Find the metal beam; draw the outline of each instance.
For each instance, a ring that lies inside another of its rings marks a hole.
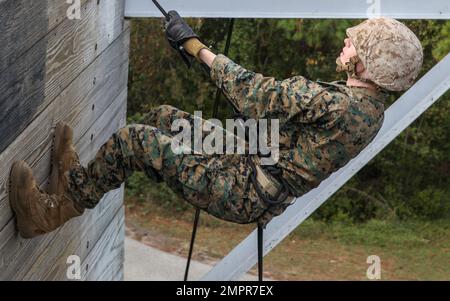
[[[426,1],[410,0],[343,0],[339,1],[331,0],[281,0],[275,1],[269,0],[160,0],[161,5],[167,10],[176,10],[184,17],[233,18],[354,18],[363,19],[379,15],[401,19],[450,19],[450,0],[430,0]],[[126,0],[125,17],[161,17],[161,13],[156,9],[151,0]]]
[[[424,112],[442,95],[450,88],[450,53],[424,76],[386,111],[383,125],[375,139],[356,157],[345,166],[325,180],[315,189],[300,198],[281,215],[272,220],[265,231],[264,254],[269,252],[341,187],[364,166],[382,150],[417,118]],[[237,246],[208,273],[202,280],[230,280],[237,279],[255,265],[257,261],[257,234],[254,230],[250,235]]]

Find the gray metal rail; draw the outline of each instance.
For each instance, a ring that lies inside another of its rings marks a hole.
[[[381,15],[401,19],[450,19],[450,1],[446,0],[413,1],[409,0],[343,0],[339,1],[331,0],[280,0],[276,1],[270,0],[160,0],[161,5],[168,10],[175,9],[184,17],[238,18],[367,18],[371,16]],[[150,0],[126,0],[125,17],[162,17],[160,13]]]

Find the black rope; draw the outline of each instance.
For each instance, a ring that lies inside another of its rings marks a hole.
[[[185,272],[184,281],[187,281],[189,273],[190,264],[192,257],[193,250],[195,242],[196,234],[201,211],[200,212],[200,208],[196,208],[194,221],[191,239],[186,268]],[[223,54],[227,57],[231,43],[231,42],[234,25],[234,18],[229,19],[228,33],[225,48]],[[220,101],[221,94],[221,90],[218,88],[216,91],[214,104],[213,107],[213,118],[217,118]]]
[[[229,21],[228,29],[228,33],[225,47],[223,52],[225,56],[227,56],[231,45],[232,35],[234,27],[234,23],[235,19],[231,18]],[[214,104],[213,109],[213,118],[217,118],[218,114],[219,107],[221,94],[221,90],[219,87],[216,91]]]
[[[264,230],[262,225],[259,223],[258,222],[257,236],[258,260],[258,281],[263,281],[263,230]]]
[[[195,214],[193,228],[190,245],[187,263],[184,277],[184,281],[187,281],[188,279],[189,270],[192,257],[192,255],[195,239],[198,226],[199,219],[200,215],[200,209],[197,208]]]
[[[160,11],[164,16],[167,22],[168,21],[170,20],[170,17],[163,7],[155,0],[152,0],[152,1],[154,4]]]

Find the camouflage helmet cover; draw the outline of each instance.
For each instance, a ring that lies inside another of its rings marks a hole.
[[[355,47],[358,55],[368,74],[367,78],[381,87],[391,91],[402,91],[406,90],[412,86],[420,71],[423,60],[423,50],[420,42],[415,34],[406,26],[402,23],[396,20],[388,18],[376,18],[369,19],[358,25],[347,29],[347,35],[350,39]]]

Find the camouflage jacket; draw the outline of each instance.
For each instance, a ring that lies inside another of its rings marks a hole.
[[[245,69],[222,55],[218,55],[214,60],[211,70],[211,77],[233,105],[238,110],[250,118],[259,119],[279,119],[280,127],[280,158],[277,165],[283,169],[283,176],[299,196],[318,186],[329,175],[343,166],[353,158],[371,142],[381,127],[384,117],[385,101],[388,95],[384,92],[374,91],[364,88],[346,86],[346,82],[336,82],[328,83],[317,81],[311,81],[301,76],[297,76],[283,80],[278,80]]]

